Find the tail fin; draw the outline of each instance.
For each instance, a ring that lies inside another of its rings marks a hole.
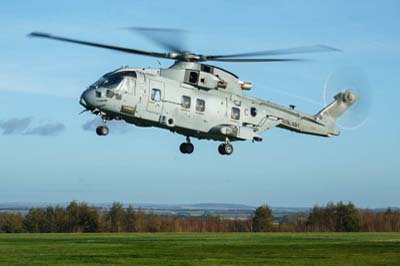
[[[347,90],[347,91],[339,93],[334,97],[334,101],[325,107],[318,113],[315,116],[315,118],[318,122],[323,123],[327,127],[333,132],[337,132],[336,129],[336,119],[349,109],[353,104],[357,101],[358,97],[353,91]]]

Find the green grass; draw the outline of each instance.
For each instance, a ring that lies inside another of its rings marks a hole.
[[[400,233],[366,233],[348,234],[328,233],[324,234],[280,233],[257,234],[253,233],[204,234],[129,234],[0,234],[0,265],[151,265],[259,265],[316,265],[320,266],[335,265],[355,265],[366,266],[371,265],[400,266]]]

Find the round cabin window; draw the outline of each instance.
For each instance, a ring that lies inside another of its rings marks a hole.
[[[257,109],[255,107],[251,107],[250,112],[252,117],[255,117],[257,114]]]

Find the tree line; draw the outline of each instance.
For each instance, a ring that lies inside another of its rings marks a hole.
[[[329,203],[324,206],[316,206],[308,213],[295,213],[286,216],[278,222],[274,221],[273,212],[267,204],[257,208],[252,216],[245,219],[235,218],[226,218],[206,215],[199,217],[175,216],[160,215],[135,209],[131,204],[125,208],[121,203],[116,202],[108,209],[99,209],[84,202],[72,201],[67,207],[55,206],[49,206],[45,208],[30,208],[27,214],[16,212],[0,212],[0,233],[20,233],[24,232],[33,233],[123,232],[381,232],[385,231],[392,232],[400,232],[400,212],[389,209],[381,212],[357,209],[353,203]]]

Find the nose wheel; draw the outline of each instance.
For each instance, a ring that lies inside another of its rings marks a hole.
[[[190,141],[189,137],[187,137],[186,140],[186,142],[182,143],[179,148],[181,152],[181,153],[186,154],[191,154],[194,150],[194,146]]]
[[[106,121],[106,117],[102,117],[102,125],[97,127],[96,130],[97,135],[102,136],[106,136],[108,135],[110,131],[106,124],[107,120]]]
[[[105,136],[109,134],[109,128],[106,126],[98,126],[96,129],[96,131],[97,135],[101,136]]]

